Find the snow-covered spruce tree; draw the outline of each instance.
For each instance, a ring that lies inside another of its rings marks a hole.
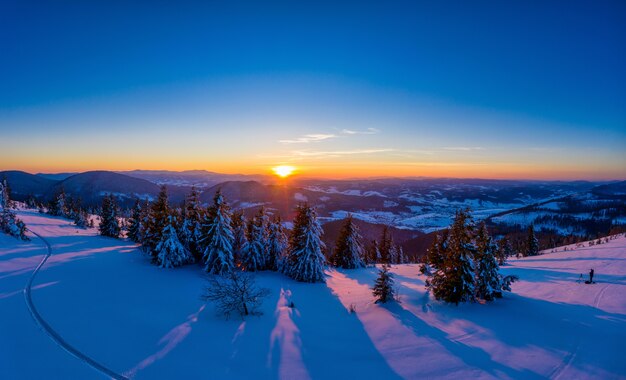
[[[390,265],[385,263],[386,264],[382,264],[381,268],[378,273],[378,276],[372,289],[374,297],[376,298],[376,303],[385,303],[394,300],[395,296],[393,275],[390,271]]]
[[[444,232],[442,235],[436,234],[432,243],[430,247],[428,248],[425,259],[425,263],[420,267],[420,272],[426,275],[431,276],[435,270],[443,267],[444,259],[446,254],[448,234],[446,229]],[[430,280],[427,280],[426,283],[427,289],[430,285]]]
[[[365,264],[368,265],[372,265],[376,263],[376,260],[378,248],[378,244],[376,240],[372,240],[366,245],[365,250]]]
[[[89,225],[89,215],[84,209],[80,208],[73,210],[73,224],[80,228],[87,228]]]
[[[531,224],[528,229],[528,233],[526,245],[526,250],[524,256],[535,256],[539,254],[539,244],[538,240],[535,235],[534,228],[535,227]]]
[[[203,257],[205,265],[205,270],[210,273],[219,274],[224,274],[233,270],[234,266],[234,262],[232,249],[234,238],[231,223],[231,214],[229,208],[222,195],[219,189],[214,196],[214,203],[209,209],[204,220],[202,227],[202,235],[200,242],[204,253]]]
[[[156,200],[151,205],[149,215],[148,225],[146,229],[146,233],[143,238],[143,244],[147,252],[151,254],[153,262],[157,262],[157,254],[155,249],[161,238],[164,229],[168,223],[170,212],[168,201],[167,189],[164,184],[161,188]]]
[[[399,262],[399,253],[398,246],[394,244],[393,243],[390,247],[389,254],[389,263],[392,264],[398,264]]]
[[[336,243],[335,250],[333,257],[334,265],[340,268],[349,269],[360,268],[365,266],[363,259],[364,255],[364,251],[362,243],[362,238],[359,232],[358,226],[353,221],[352,215],[348,215],[343,225]]]
[[[265,270],[265,251],[266,247],[264,244],[264,230],[256,217],[248,222],[247,231],[247,239],[248,243],[247,248],[242,254],[241,263],[243,270],[251,272]]]
[[[480,226],[476,235],[476,250],[475,254],[476,272],[475,276],[476,290],[476,297],[488,301],[502,297],[502,286],[501,277],[495,255],[498,250],[488,233],[485,223],[483,221]]]
[[[10,198],[10,191],[6,179],[0,182],[0,231],[6,233],[19,239],[26,241],[30,239],[26,235],[26,225],[19,219],[18,219],[12,209],[14,205]]]
[[[474,301],[475,288],[474,281],[474,265],[473,258],[476,248],[472,242],[472,236],[473,224],[468,210],[459,210],[456,214],[453,224],[449,232],[448,241],[443,256],[443,262],[438,266],[428,284],[428,288],[432,291],[436,299],[445,301],[445,302],[458,304],[459,302]]]
[[[201,230],[201,224],[203,211],[199,199],[199,193],[195,187],[192,187],[190,194],[186,197],[183,219],[183,223],[181,229],[181,235],[182,241],[185,246],[193,256],[196,261],[200,261],[202,254],[199,249],[198,242]]]
[[[109,194],[103,197],[101,209],[99,217],[100,217],[100,222],[99,229],[100,235],[110,237],[119,238],[121,230],[117,216],[118,215],[118,211],[114,196]]]
[[[128,227],[126,236],[133,242],[140,242],[141,222],[141,216],[142,210],[141,205],[139,200],[137,199],[134,204],[133,208],[132,208],[130,217],[127,222]]]
[[[498,248],[497,255],[498,263],[500,266],[505,264],[508,257],[513,256],[514,254],[513,249],[511,245],[510,240],[506,236],[501,238],[498,242]]]
[[[48,209],[48,214],[55,216],[64,216],[68,213],[67,206],[67,201],[65,192],[63,187],[60,187],[55,194],[54,197],[50,203]]]
[[[268,270],[278,271],[282,271],[283,264],[286,256],[287,245],[287,240],[280,217],[277,217],[274,221],[269,224],[268,249]]]
[[[402,246],[400,244],[398,247],[400,264],[407,264],[409,263],[409,259],[407,255],[405,254]]]
[[[256,215],[248,224],[247,239],[248,237],[248,248],[246,254],[242,259],[242,264],[245,270],[250,271],[258,271],[267,269],[268,262],[268,250],[269,246],[268,241],[268,226],[269,221],[265,210],[262,206]]]
[[[385,225],[382,231],[380,240],[377,247],[378,250],[377,255],[377,263],[391,263],[391,251],[394,244],[389,230],[389,226]]]
[[[191,261],[191,256],[187,249],[183,245],[180,241],[175,226],[175,220],[173,216],[168,216],[168,222],[164,229],[160,240],[155,249],[158,265],[162,268],[172,268],[180,266]]]
[[[233,256],[234,262],[238,265],[242,264],[242,259],[247,252],[248,248],[248,244],[247,233],[248,225],[246,219],[242,210],[237,211],[233,212],[231,223],[234,237],[233,244]]]
[[[13,207],[13,203],[10,198],[10,188],[8,183],[6,179],[3,179],[0,183],[0,208],[4,210],[5,209],[12,209]]]
[[[324,245],[321,239],[323,231],[317,219],[316,211],[306,203],[297,207],[297,212],[294,222],[294,226],[290,236],[288,255],[283,269],[285,274],[298,281],[305,282],[325,282],[324,274],[325,258],[322,252]]]

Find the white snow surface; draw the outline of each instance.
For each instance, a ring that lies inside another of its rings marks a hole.
[[[33,300],[45,320],[69,343],[111,369],[134,379],[400,379],[434,378],[457,379],[626,379],[626,247],[625,236],[600,245],[582,246],[534,257],[513,260],[502,269],[505,274],[517,274],[521,279],[503,299],[487,304],[446,305],[432,299],[425,291],[418,265],[400,265],[392,267],[401,302],[382,305],[374,304],[371,289],[377,269],[327,270],[327,284],[298,283],[280,274],[263,272],[257,275],[257,284],[272,291],[262,306],[263,316],[225,320],[199,298],[205,285],[205,276],[198,265],[166,270],[154,266],[131,242],[96,236],[96,230],[79,230],[68,221],[22,210],[18,216],[52,244],[53,255],[33,282]],[[22,289],[46,250],[39,238],[26,243],[0,234],[0,377],[10,379],[97,379],[103,377],[58,347],[35,324],[26,309]],[[588,285],[577,282],[581,272],[585,275],[594,267],[596,284]],[[348,312],[352,304],[356,313]],[[286,306],[293,301],[296,308]]]

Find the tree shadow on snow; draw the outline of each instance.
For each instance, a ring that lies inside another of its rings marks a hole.
[[[326,284],[308,284],[294,283],[291,287],[291,299],[295,302],[296,312],[292,314],[292,321],[299,331],[302,357],[312,379],[333,378],[373,378],[396,379],[402,378],[388,365],[385,359],[374,345],[357,315],[350,313],[337,297]]]

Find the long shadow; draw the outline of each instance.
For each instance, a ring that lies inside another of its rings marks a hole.
[[[462,361],[468,366],[479,369],[497,378],[501,378],[504,375],[511,378],[538,379],[545,378],[527,369],[520,370],[509,367],[493,360],[487,352],[479,348],[466,345],[460,342],[449,340],[446,332],[428,324],[413,314],[396,303],[390,303],[386,307],[389,312],[404,325],[413,331],[416,336],[426,336],[431,339],[435,340],[440,344],[449,352]]]
[[[300,313],[294,315],[293,321],[299,329],[302,342],[302,357],[313,379],[332,378],[368,378],[397,379],[401,378],[390,366],[374,345],[361,322],[355,314],[351,314],[325,284],[293,284],[291,287],[294,301]]]
[[[538,282],[540,283],[562,281],[575,282],[579,280],[580,274],[578,271],[574,272],[559,271],[544,269],[540,269],[533,267],[526,268],[524,267],[516,267],[512,268],[507,268],[502,272],[507,275],[511,274],[519,276],[521,280],[529,282]],[[596,273],[594,279],[598,282],[626,285],[626,276],[622,276],[610,274]],[[582,277],[585,277],[588,273],[584,272]]]
[[[626,258],[604,257],[606,258],[596,257],[574,257],[570,258],[548,259],[525,259],[519,262],[525,263],[536,262],[566,262],[571,263],[577,261],[626,261]]]

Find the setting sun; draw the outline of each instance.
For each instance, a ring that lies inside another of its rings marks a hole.
[[[292,175],[296,168],[292,166],[282,165],[274,167],[273,166],[272,170],[276,175],[282,178],[285,178],[291,175]]]

